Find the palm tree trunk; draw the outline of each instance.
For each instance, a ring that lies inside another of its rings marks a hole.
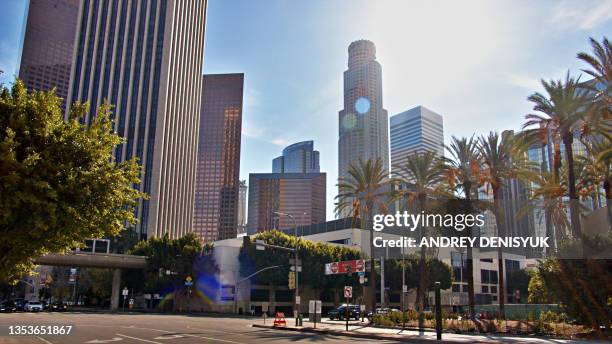
[[[611,231],[612,229],[612,178],[608,177],[605,180],[603,185],[606,199],[606,204],[607,212],[610,228]]]
[[[364,212],[366,225],[366,230],[370,231],[370,263],[371,271],[370,276],[368,281],[369,285],[370,307],[373,315],[376,313],[376,294],[377,282],[375,266],[374,251],[374,246],[373,242],[374,238],[374,232],[371,219],[371,215],[373,204],[372,202],[367,202],[366,206],[368,210]]]
[[[573,144],[573,133],[570,132],[563,137],[563,141],[565,149],[567,163],[568,179],[568,192],[570,200],[570,216],[572,229],[572,233],[575,238],[581,238],[581,230],[578,205],[578,197],[576,191],[575,181],[575,177],[572,142]]]
[[[417,301],[418,323],[419,330],[424,330],[424,303],[426,284],[427,280],[426,267],[426,247],[422,246],[420,250],[419,269],[419,282],[417,288],[417,296],[416,294]],[[422,195],[419,195],[419,205],[420,209],[417,210],[420,211],[425,209],[426,198]],[[424,236],[425,229],[419,225],[419,243]]]
[[[505,309],[506,293],[504,279],[505,281],[504,268],[504,263],[503,254],[501,246],[497,248],[498,271],[499,291],[498,297],[499,305],[499,313],[498,317],[501,319],[505,319]],[[499,186],[493,188],[494,205],[496,222],[498,236],[503,237],[505,234],[504,222],[503,215],[503,211],[500,205],[500,191]]]
[[[474,278],[473,250],[472,245],[468,245],[467,250],[467,268],[468,274],[467,278],[468,286],[468,300],[470,317],[473,321],[475,318],[475,301]],[[472,211],[471,194],[471,185],[468,185],[465,197],[467,203],[467,207],[470,212]],[[472,235],[472,228],[468,226],[467,230],[467,234],[470,238]]]
[[[551,239],[552,245],[546,248],[546,256],[550,256],[556,249],[556,238],[554,234],[554,230],[551,217],[550,211],[547,209],[545,209],[545,228],[546,236]],[[543,142],[541,148],[541,154],[542,158],[541,169],[542,172],[547,172],[551,169],[549,168],[550,156],[550,145],[547,145],[546,142]],[[546,159],[547,153],[548,151],[548,159]],[[546,199],[542,200],[545,204]],[[542,206],[544,207],[544,203]]]

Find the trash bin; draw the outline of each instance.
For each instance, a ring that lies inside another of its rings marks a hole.
[[[300,314],[299,314],[297,319],[298,321],[298,326],[303,326],[303,316]]]

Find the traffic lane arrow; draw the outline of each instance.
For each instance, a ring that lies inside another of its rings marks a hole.
[[[108,343],[121,341],[124,339],[120,337],[115,337],[111,339],[96,339],[88,341],[87,341],[84,343],[93,344]]]

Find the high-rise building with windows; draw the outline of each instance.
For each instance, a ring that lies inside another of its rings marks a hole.
[[[259,232],[272,229],[285,229],[294,227],[293,221],[286,216],[278,216],[275,212],[290,214],[295,220],[297,227],[325,222],[326,218],[326,173],[256,173],[249,176],[248,213],[247,231],[249,235]]]
[[[442,116],[422,106],[416,107],[395,115],[390,118],[391,162],[391,167],[393,171],[396,166],[403,164],[411,154],[429,151],[436,153],[439,157],[443,156],[444,151],[443,120]]]
[[[136,211],[137,223],[136,230],[142,238],[167,234],[171,237],[179,237],[192,230],[199,118],[201,109],[202,75],[206,10],[207,0],[92,0],[80,2],[68,98],[68,104],[74,101],[90,102],[90,111],[83,119],[83,123],[90,123],[98,107],[106,101],[113,105],[113,117],[116,133],[127,140],[115,150],[117,162],[137,157],[143,168],[140,184],[135,187],[151,196],[148,200],[141,201]]]
[[[248,187],[245,180],[241,180],[239,185],[238,208],[238,236],[246,234],[247,212],[247,197]]]
[[[239,177],[244,74],[235,74],[224,74],[204,75],[198,147],[197,173],[195,195],[193,228],[196,234],[206,242],[234,238],[238,235],[239,195],[240,182]]]
[[[338,170],[339,178],[347,178],[350,164],[356,163],[360,159],[381,159],[387,171],[389,163],[388,116],[387,112],[383,107],[382,84],[382,71],[381,66],[376,60],[376,49],[373,42],[366,40],[358,40],[350,44],[348,50],[348,68],[344,73],[344,108],[339,113]]]
[[[314,144],[312,140],[310,141],[306,141],[295,143],[282,150],[282,155],[274,159],[272,173],[317,173],[320,171],[319,162],[319,152],[314,150]]]
[[[27,89],[46,91],[55,88],[58,96],[66,100],[69,86],[75,36],[77,28],[77,22],[79,11],[79,0],[30,0],[28,8],[28,13],[19,73],[19,77],[24,83]]]

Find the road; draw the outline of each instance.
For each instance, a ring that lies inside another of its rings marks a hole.
[[[265,343],[273,344],[280,343],[363,343],[369,341],[361,339],[285,331],[277,331],[250,327],[254,319],[229,318],[205,316],[142,314],[54,313],[0,313],[0,343],[70,344],[75,343],[99,344],[104,343],[131,344],[176,344],[199,343],[238,344]],[[8,325],[74,325],[71,335],[20,336],[8,335]],[[390,341],[375,341],[379,343],[393,343]]]

